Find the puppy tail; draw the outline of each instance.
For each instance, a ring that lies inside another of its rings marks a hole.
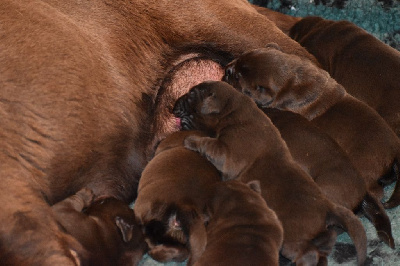
[[[381,183],[385,184],[385,180],[388,180],[388,182],[392,181],[396,181],[395,187],[389,200],[387,201],[383,204],[384,208],[388,209],[396,207],[400,204],[400,188],[399,175],[399,171],[400,165],[399,167],[398,159],[396,159],[393,164],[393,166],[389,174],[388,173],[389,178],[386,176],[380,180],[382,182]]]
[[[358,265],[364,265],[366,260],[367,252],[367,239],[365,230],[360,220],[355,216],[353,212],[341,206],[335,204],[332,212],[328,215],[327,220],[327,226],[337,226],[343,228],[348,233],[354,244],[356,248],[357,253]]]

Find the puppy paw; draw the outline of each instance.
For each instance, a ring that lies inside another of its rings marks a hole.
[[[190,150],[194,151],[198,151],[198,144],[201,138],[201,137],[196,136],[192,135],[194,136],[189,136],[185,138],[184,143],[184,147]]]
[[[95,197],[95,196],[92,190],[88,188],[84,188],[82,189],[76,193],[76,197],[77,196],[81,199],[84,204],[85,207],[87,207],[91,205]]]

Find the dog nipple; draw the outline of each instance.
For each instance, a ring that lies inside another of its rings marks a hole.
[[[179,130],[181,129],[181,119],[177,117],[176,116],[175,121],[176,125]]]

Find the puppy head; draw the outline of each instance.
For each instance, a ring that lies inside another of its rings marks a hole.
[[[190,205],[178,205],[174,204],[166,205],[162,203],[157,203],[152,206],[152,218],[147,221],[143,221],[145,237],[150,249],[149,254],[153,259],[162,262],[176,261],[180,262],[186,260],[188,257],[196,259],[202,252],[205,248],[206,242],[206,235],[204,223],[202,218]]]
[[[142,229],[136,221],[136,218],[133,210],[129,206],[129,205],[115,198],[106,198],[95,202],[83,212],[88,215],[104,222],[104,223],[99,224],[99,228],[105,231],[102,235],[110,237],[110,239],[103,239],[107,243],[114,243],[112,239],[120,239],[120,247],[121,254],[117,255],[125,260],[131,259],[129,254],[133,254],[135,261],[141,253],[142,256],[146,249],[147,249]]]
[[[324,86],[330,78],[329,74],[311,63],[295,55],[283,53],[276,44],[270,44],[263,48],[256,49],[245,53],[238,58],[227,65],[224,78],[225,81],[231,84],[237,89],[252,98],[260,107],[272,107],[284,110],[289,110],[301,113],[301,108],[308,104],[321,94]]]
[[[265,107],[271,105],[279,92],[288,81],[288,77],[293,74],[285,61],[285,55],[276,44],[271,44],[264,48],[256,49],[245,53],[227,65],[225,72],[224,80],[243,93],[249,96],[260,106]]]
[[[173,111],[174,115],[181,119],[181,125],[183,130],[198,129],[206,132],[214,128],[218,123],[220,118],[231,111],[231,102],[233,99],[236,92],[229,84],[221,81],[207,81],[195,86],[186,94],[179,98],[175,104]]]

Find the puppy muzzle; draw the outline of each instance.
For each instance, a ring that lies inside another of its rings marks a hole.
[[[177,117],[181,119],[180,122],[181,129],[185,130],[189,130],[196,129],[196,124],[194,119],[196,112],[196,107],[200,101],[204,98],[204,91],[198,88],[194,87],[186,94],[180,97],[176,102],[172,112]]]

